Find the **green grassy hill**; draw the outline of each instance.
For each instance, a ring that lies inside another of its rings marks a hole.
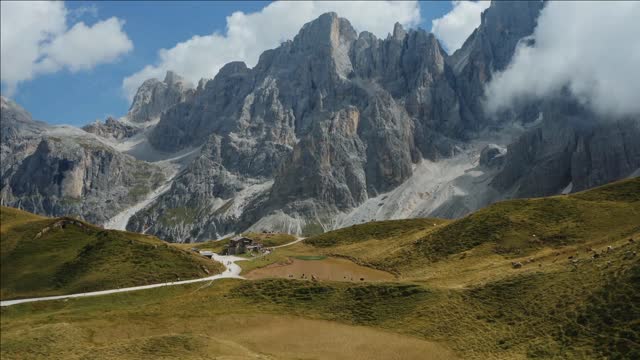
[[[23,359],[111,359],[166,358],[199,359],[217,356],[224,358],[275,358],[282,359],[319,358],[331,350],[343,351],[341,358],[389,358],[368,351],[367,340],[372,347],[381,340],[389,350],[404,351],[396,346],[408,339],[425,340],[455,352],[459,359],[633,359],[640,355],[638,323],[640,316],[640,261],[625,255],[631,251],[640,251],[640,242],[628,243],[596,259],[582,259],[576,266],[565,258],[552,268],[548,260],[540,271],[531,273],[512,271],[509,278],[458,288],[444,288],[413,281],[382,283],[340,283],[277,279],[253,281],[233,280],[217,281],[206,287],[197,284],[91,298],[18,305],[2,309],[2,359]],[[333,323],[349,326],[345,336],[350,344],[344,346],[334,339],[328,341],[325,336],[333,330],[325,327]],[[364,343],[354,348],[352,341],[363,337],[367,328],[384,331],[388,340],[366,335]],[[455,359],[450,355],[428,357],[431,352],[404,356],[410,359],[440,358]],[[299,318],[310,322],[300,323]]]
[[[87,223],[69,218],[54,219],[42,217],[12,208],[2,207],[0,211],[0,242],[1,280],[0,297],[4,300],[17,298],[47,296],[91,291],[148,284],[207,276],[207,270],[211,275],[223,271],[222,265],[170,245],[152,236],[119,231],[105,230]],[[65,225],[56,228],[55,224]]]
[[[491,205],[464,218],[454,221],[423,219],[377,222],[353,226],[306,239],[304,243],[316,247],[318,251],[351,257],[379,268],[401,273],[424,267],[471,250],[481,251],[513,258],[527,255],[544,248],[556,248],[564,246],[616,240],[640,231],[640,177],[614,183],[576,194],[543,198],[510,200]]]
[[[377,221],[352,226],[332,231],[305,239],[304,243],[317,247],[330,247],[340,245],[352,244],[372,240],[380,240],[399,239],[435,226],[448,223],[450,220],[428,218],[424,219],[413,219],[399,220]]]
[[[330,232],[273,252],[273,259],[254,266],[265,266],[296,256],[342,256],[363,264],[395,271],[397,279],[387,282],[336,282],[293,279],[221,280],[206,286],[196,284],[96,297],[17,305],[1,309],[2,359],[64,359],[211,358],[337,358],[387,359],[399,354],[408,359],[595,359],[626,360],[640,357],[640,179],[630,179],[573,195],[502,202],[455,221],[425,219],[370,223]],[[512,267],[512,261],[520,262],[522,267]]]

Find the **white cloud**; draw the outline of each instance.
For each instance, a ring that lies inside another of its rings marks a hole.
[[[66,65],[72,71],[89,69],[100,63],[106,63],[115,61],[124,53],[128,52],[133,48],[133,44],[122,30],[125,21],[113,17],[97,23],[90,27],[81,22],[74,25],[71,29],[57,37],[43,48],[45,59],[57,64],[58,69]]]
[[[566,89],[579,100],[601,114],[620,116],[640,113],[640,72],[637,67],[640,62],[640,42],[638,38],[640,31],[640,2],[617,2],[575,2],[551,1],[542,11],[534,33],[535,45],[528,47],[521,43],[511,63],[504,72],[496,74],[486,90],[488,112],[493,112],[510,107],[514,102],[545,98]]]
[[[0,6],[1,27],[0,58],[0,65],[1,80],[8,95],[12,94],[20,82],[31,80],[39,74],[55,72],[65,68],[74,71],[89,69],[99,64],[115,61],[122,55],[130,51],[134,46],[122,29],[124,22],[116,18],[100,21],[89,27],[82,22],[77,23],[70,29],[66,26],[69,13],[62,2],[44,1],[33,2],[21,1],[1,1]]]
[[[89,17],[94,18],[98,16],[98,7],[94,4],[87,6],[81,6],[69,11],[68,12],[68,20],[73,21],[79,20],[84,17]]]
[[[466,39],[481,23],[481,13],[490,6],[490,1],[452,1],[453,7],[451,11],[440,18],[432,20],[432,31],[440,40],[446,49],[450,54],[461,47]]]
[[[415,26],[420,22],[420,6],[416,1],[402,2],[383,1],[365,2],[296,1],[292,2],[273,2],[258,12],[246,14],[242,12],[236,12],[227,18],[226,34],[215,33],[203,36],[195,36],[183,42],[176,44],[172,49],[160,49],[158,62],[154,65],[149,65],[123,80],[123,88],[130,100],[141,83],[150,78],[162,79],[167,70],[175,71],[193,84],[203,77],[212,78],[223,65],[231,61],[245,61],[250,68],[256,64],[259,56],[265,50],[276,47],[283,41],[293,38],[304,24],[329,11],[336,11],[339,16],[347,18],[358,31],[366,30],[384,38],[392,29],[396,21],[408,27]]]

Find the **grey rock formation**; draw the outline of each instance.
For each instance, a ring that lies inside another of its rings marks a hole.
[[[503,164],[506,152],[506,149],[494,144],[489,144],[483,148],[480,154],[479,163],[482,166],[492,168],[501,166]]]
[[[21,161],[35,151],[42,135],[46,130],[47,127],[45,123],[34,121],[29,113],[21,107],[12,101],[4,97],[0,97],[0,191],[4,193],[12,176],[17,169]]]
[[[32,212],[54,216],[73,215],[100,224],[108,219],[124,208],[137,202],[147,193],[161,184],[164,180],[164,174],[159,168],[119,153],[97,141],[93,142],[62,137],[49,136],[42,139],[34,153],[24,159],[20,164],[8,183],[8,191],[3,191],[3,201],[5,205],[21,208]]]
[[[140,231],[145,230],[153,233],[162,234],[163,238],[169,241],[183,242],[194,239],[217,238],[227,233],[232,232],[231,228],[235,220],[228,217],[226,211],[232,207],[235,195],[248,185],[249,180],[227,171],[217,160],[219,155],[219,147],[214,145],[205,147],[199,157],[193,160],[174,180],[170,190],[149,207],[133,216],[130,222],[130,228]]]
[[[455,155],[480,133],[497,130],[515,123],[533,123],[546,104],[529,104],[496,120],[485,117],[482,106],[484,87],[494,71],[504,69],[511,59],[518,42],[533,32],[543,2],[496,2],[483,14],[482,24],[459,51],[448,57],[433,35],[421,30],[405,30],[397,23],[387,39],[378,39],[369,32],[357,34],[347,21],[330,12],[305,25],[294,39],[264,53],[253,70],[240,62],[228,63],[212,80],[199,84],[192,97],[167,110],[150,134],[149,143],[164,151],[174,151],[204,144],[203,156],[180,175],[173,187],[152,206],[139,213],[129,224],[131,230],[145,230],[178,241],[193,241],[248,228],[298,231],[309,226],[321,229],[330,228],[336,214],[349,212],[371,198],[394,189],[411,177],[415,164],[423,158],[435,161]],[[508,154],[501,148],[490,146],[479,154],[478,163],[486,169],[482,190],[488,194],[470,202],[459,197],[442,203],[433,213],[450,216],[460,216],[498,198],[562,192],[569,182],[595,184],[623,177],[637,163],[621,159],[616,171],[580,173],[580,167],[568,159],[592,156],[584,155],[573,132],[573,124],[556,129],[551,123],[545,130],[550,138],[539,145],[539,153],[530,156],[527,138],[535,139],[541,125],[526,134],[509,148]],[[177,209],[189,209],[199,215],[169,227],[157,220]],[[243,194],[254,184],[269,181],[274,184],[247,198]],[[239,198],[243,198],[243,206],[232,214],[222,210]],[[473,182],[466,178],[450,184],[468,184]],[[624,157],[620,151],[610,156],[618,159]],[[547,177],[546,181],[530,181],[541,176]]]
[[[405,31],[399,24],[395,26],[394,35],[382,41],[369,33],[357,34],[347,20],[340,18],[334,13],[328,13],[305,25],[294,39],[264,53],[255,68],[249,69],[242,63],[231,63],[222,68],[214,79],[199,87],[192,99],[182,102],[165,112],[149,138],[150,143],[163,151],[174,151],[206,143],[213,150],[209,158],[227,172],[239,178],[273,179],[274,185],[270,192],[256,199],[260,204],[250,204],[238,223],[249,224],[272,212],[281,211],[301,217],[325,215],[322,222],[329,222],[331,214],[357,206],[370,196],[390,190],[411,176],[413,163],[423,157],[436,158],[450,155],[458,138],[466,137],[456,110],[457,102],[445,60],[446,55],[433,35],[420,30]],[[173,188],[158,201],[168,201],[179,207],[186,207],[190,197]],[[133,221],[131,229],[140,229],[153,222],[143,215],[144,222]]]
[[[167,71],[164,81],[153,79],[146,80],[138,89],[128,113],[128,117],[132,122],[143,123],[151,121],[158,118],[166,109],[188,98],[193,91],[189,89],[188,85],[182,78],[171,71]]]
[[[457,78],[457,89],[461,97],[462,108],[461,115],[465,121],[466,126],[475,127],[482,126],[487,120],[483,109],[484,93],[484,88],[487,82],[491,80],[494,72],[504,70],[511,60],[518,43],[532,34],[537,24],[537,18],[544,5],[544,1],[492,1],[491,6],[482,13],[481,24],[469,37],[460,49],[447,59]],[[517,115],[524,121],[535,119],[537,112],[522,108],[522,113]]]
[[[483,110],[484,87],[494,73],[507,67],[519,41],[528,41],[544,2],[495,2],[482,14],[482,23],[458,51],[449,57],[433,35],[422,30],[405,30],[397,23],[388,37],[382,40],[367,32],[357,33],[347,21],[330,12],[303,26],[294,39],[263,53],[253,69],[240,62],[227,63],[212,80],[201,80],[193,90],[171,71],[163,81],[149,80],[140,87],[125,121],[110,120],[85,127],[86,131],[115,143],[134,136],[137,148],[128,152],[151,161],[199,150],[172,180],[170,187],[130,219],[127,229],[152,233],[170,241],[183,242],[205,240],[248,229],[314,233],[345,224],[401,216],[461,216],[499,199],[547,195],[581,190],[638,173],[640,166],[639,117],[623,119],[598,117],[565,96],[523,104],[492,119]],[[135,201],[129,194],[136,189],[149,190],[160,183],[159,168],[118,153],[95,136],[55,138],[43,135],[47,128],[27,119],[23,111],[13,108],[6,142],[3,134],[3,158],[12,159],[10,167],[3,164],[3,200],[47,214],[79,213],[90,219],[101,220]]]
[[[82,131],[67,133],[33,120],[30,114],[13,102],[2,97],[0,124],[2,132],[1,145],[2,165],[0,201],[3,205],[16,207],[40,214],[53,216],[74,215],[96,223],[101,223],[123,209],[133,204],[163,181],[165,176],[164,171],[156,166],[139,161],[129,156],[120,153],[89,135],[82,136]]]
[[[104,123],[99,121],[83,126],[82,129],[87,132],[112,140],[121,140],[136,135],[143,130],[139,127],[135,127],[114,119],[114,118],[108,116]]]
[[[523,135],[511,144],[505,157],[504,166],[492,183],[495,188],[514,197],[548,196],[559,193],[566,189],[571,192],[580,191],[629,176],[640,167],[640,121],[640,117],[621,119],[608,119],[595,115],[574,102],[563,102],[555,101],[546,107],[543,113],[543,122]]]

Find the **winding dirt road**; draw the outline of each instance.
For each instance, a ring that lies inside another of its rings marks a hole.
[[[247,260],[243,258],[232,256],[223,256],[214,253],[212,260],[222,263],[225,267],[225,271],[219,274],[208,277],[181,281],[162,283],[132,287],[98,291],[74,294],[54,296],[12,300],[0,301],[0,306],[2,307],[25,303],[41,301],[56,300],[103,295],[117,293],[135,291],[167,286],[171,286],[216,280],[226,278],[234,278],[245,279],[239,275],[242,270],[236,263],[238,261]]]

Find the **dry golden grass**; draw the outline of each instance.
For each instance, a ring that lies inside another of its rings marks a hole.
[[[387,238],[380,223],[343,232],[343,237],[324,236],[321,247],[300,243],[278,250],[268,256],[239,263],[249,276],[298,256],[337,255],[380,268],[396,269],[398,278],[391,282],[319,282],[279,279],[226,280],[90,298],[19,305],[1,309],[2,359],[15,359],[133,359],[144,358],[218,359],[382,358],[454,358],[453,352],[462,359],[640,359],[638,321],[640,317],[640,262],[638,180],[621,182],[621,192],[609,187],[575,195],[574,199],[554,198],[546,206],[542,200],[512,202],[493,207],[470,219],[451,223],[406,231],[396,222]],[[530,241],[533,232],[544,238],[537,242]],[[522,268],[513,269],[511,261],[523,262]],[[347,237],[352,233],[364,235],[356,241]],[[410,261],[400,262],[405,254]]]
[[[270,314],[239,314],[223,315],[221,309],[214,310],[217,315],[212,317],[210,313],[174,315],[158,314],[157,304],[149,304],[150,308],[133,314],[129,318],[117,317],[112,312],[100,317],[74,317],[71,321],[65,311],[61,315],[69,320],[44,324],[17,323],[2,337],[3,359],[138,359],[146,358],[165,359],[399,359],[456,359],[455,355],[445,347],[433,342],[369,327],[348,325],[329,321]],[[210,307],[216,307],[215,303],[209,303]]]

